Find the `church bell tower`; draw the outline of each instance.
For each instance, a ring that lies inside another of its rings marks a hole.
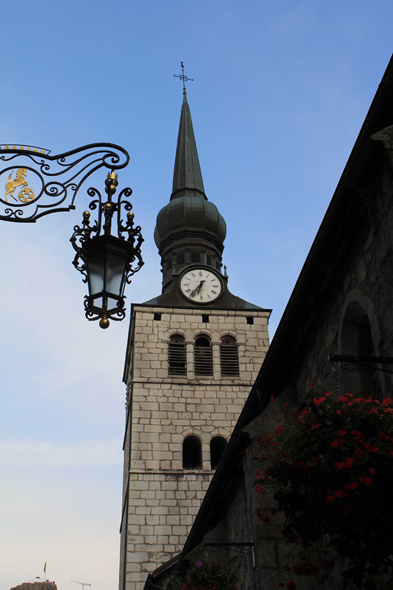
[[[206,198],[187,96],[184,90],[175,162],[172,193],[169,202],[158,214],[154,238],[161,257],[163,279],[162,294],[144,303],[132,305],[124,377],[127,388],[127,412],[124,443],[123,509],[121,523],[120,590],[142,590],[148,574],[180,552],[222,454],[266,353],[268,346],[268,319],[271,311],[249,303],[231,294],[228,288],[228,276],[222,269],[223,244],[226,234],[226,225],[216,206]]]

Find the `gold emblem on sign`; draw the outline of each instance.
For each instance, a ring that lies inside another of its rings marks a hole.
[[[25,203],[32,201],[36,197],[32,189],[28,188],[28,183],[26,179],[27,176],[27,172],[26,168],[20,168],[16,171],[16,175],[14,181],[12,178],[12,171],[8,178],[8,181],[5,186],[6,191],[5,196],[6,203],[7,201],[7,195],[10,195],[15,201],[19,201]],[[20,186],[23,187],[18,194],[16,198],[14,195],[15,189]]]

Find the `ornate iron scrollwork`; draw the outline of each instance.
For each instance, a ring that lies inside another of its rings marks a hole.
[[[0,202],[5,205],[4,214],[0,214],[0,220],[16,222],[35,222],[38,218],[51,213],[75,209],[74,202],[82,183],[94,172],[103,167],[113,170],[123,169],[129,162],[130,156],[125,149],[117,145],[108,143],[97,143],[88,145],[57,155],[50,155],[50,151],[30,146],[11,147],[7,145],[0,145],[0,160],[10,164],[0,172],[0,188],[3,182],[4,192],[0,189]]]

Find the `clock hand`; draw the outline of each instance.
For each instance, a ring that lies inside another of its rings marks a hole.
[[[206,281],[202,280],[196,289],[196,293],[199,294],[199,292],[200,292],[204,282]]]

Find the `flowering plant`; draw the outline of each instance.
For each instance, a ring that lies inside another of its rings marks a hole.
[[[235,585],[239,578],[231,569],[219,563],[197,561],[191,568],[187,574],[185,582],[177,577],[172,583],[172,587],[181,590],[237,590]]]
[[[261,495],[270,489],[277,506],[268,512],[256,512],[261,522],[268,522],[277,511],[284,513],[284,526],[281,532],[288,543],[297,543],[300,547],[300,563],[285,567],[290,576],[315,575],[323,570],[333,569],[337,563],[346,564],[342,575],[344,588],[352,582],[357,589],[371,590],[390,587],[386,584],[381,586],[383,576],[393,564],[393,398],[388,398],[381,402],[370,397],[355,397],[349,393],[336,398],[329,392],[323,396],[314,395],[295,412],[289,412],[287,406],[283,407],[282,420],[272,434],[255,441],[258,448],[258,460],[264,462],[254,473],[257,481],[253,489]],[[291,590],[297,587],[292,577],[286,584],[282,580],[279,585]]]

